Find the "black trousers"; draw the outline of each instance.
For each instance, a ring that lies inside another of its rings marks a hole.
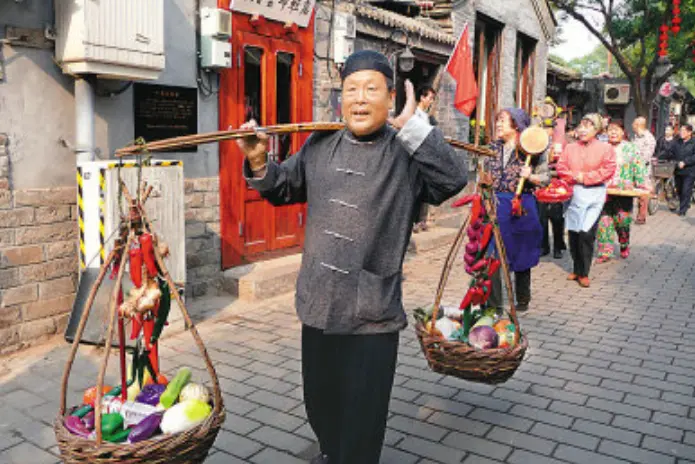
[[[514,277],[514,290],[516,298],[516,304],[528,305],[531,300],[531,269],[513,273]],[[501,269],[492,276],[492,290],[488,301],[489,307],[497,308],[498,309],[502,308],[504,299],[504,292],[501,274]]]
[[[675,178],[676,188],[679,194],[680,202],[679,213],[684,214],[687,212],[690,207],[695,181],[695,174],[689,174],[685,175],[676,175]]]
[[[565,223],[563,215],[563,205],[559,203],[555,204],[542,203],[538,202],[539,216],[543,229],[542,250],[545,252],[550,250],[549,241],[549,221],[552,227],[553,243],[553,251],[565,250],[566,246],[564,240],[564,233]]]
[[[599,221],[597,220],[589,231],[585,232],[581,231],[579,232],[569,231],[569,245],[570,251],[573,261],[573,273],[580,277],[588,277],[593,257],[594,248]]]
[[[322,453],[328,455],[330,464],[378,464],[384,439],[389,403],[396,365],[399,336],[398,332],[369,335],[328,335],[317,329],[304,325],[302,329],[302,368],[305,406],[309,422],[319,441]]]

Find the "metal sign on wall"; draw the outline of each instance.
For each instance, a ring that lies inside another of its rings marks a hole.
[[[307,27],[315,4],[315,0],[231,0],[230,5],[230,10],[253,15],[254,14],[261,15],[269,19],[278,21],[284,23],[295,23],[301,27]]]
[[[135,83],[133,86],[134,90],[134,131],[135,139],[141,137],[148,142],[174,137],[197,134],[198,124],[197,89],[185,87],[156,85],[152,84]],[[179,152],[194,152],[198,150],[196,146],[175,149]]]

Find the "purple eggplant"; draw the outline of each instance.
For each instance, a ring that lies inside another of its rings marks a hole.
[[[160,384],[151,384],[143,387],[141,391],[134,400],[140,403],[147,404],[151,406],[157,406],[160,400],[160,397],[166,389],[166,385]]]
[[[479,243],[475,242],[470,242],[466,245],[465,250],[466,254],[476,254],[479,250]]]
[[[79,417],[73,416],[68,416],[64,418],[64,424],[67,430],[73,434],[81,437],[86,438],[90,435],[90,430],[87,429],[82,421]]]
[[[95,412],[92,410],[86,415],[82,418],[82,421],[87,429],[91,431],[92,430],[94,430],[95,426]]]
[[[467,265],[472,266],[476,263],[477,258],[475,254],[471,254],[467,253],[464,256],[464,261]]]
[[[130,435],[128,437],[128,442],[134,443],[146,440],[153,436],[158,429],[163,417],[163,411],[161,412],[153,413],[143,419],[131,429]]]

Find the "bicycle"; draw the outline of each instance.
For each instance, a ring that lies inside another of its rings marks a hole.
[[[654,160],[652,163],[652,180],[654,187],[654,194],[650,197],[648,205],[648,211],[650,215],[654,215],[658,211],[660,203],[665,202],[670,211],[675,211],[679,206],[679,199],[675,183],[674,172],[676,163],[672,161],[660,160]]]

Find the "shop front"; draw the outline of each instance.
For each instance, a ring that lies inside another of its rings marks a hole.
[[[221,130],[238,127],[246,121],[253,119],[263,126],[311,121],[313,96],[313,55],[314,37],[313,2],[267,2],[265,7],[259,9],[257,1],[234,1],[233,5],[232,68],[222,72],[219,99],[219,125]],[[301,250],[304,238],[306,205],[293,205],[273,207],[248,186],[242,172],[243,155],[234,142],[222,142],[220,146],[220,208],[222,247],[222,265],[224,269]],[[272,136],[268,155],[273,160],[281,162],[298,151],[308,134]],[[220,2],[220,7],[229,8],[229,2]]]

